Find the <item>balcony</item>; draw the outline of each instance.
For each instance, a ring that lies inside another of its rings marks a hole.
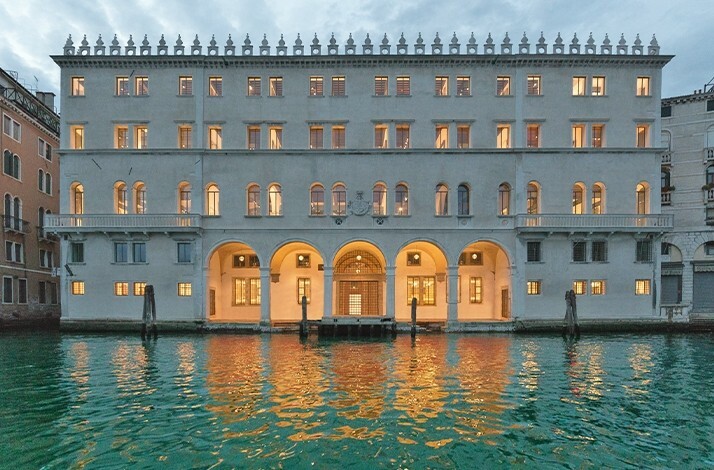
[[[659,232],[672,230],[673,224],[673,215],[663,215],[659,214],[643,215],[618,214],[614,215],[585,215],[536,214],[532,215],[516,215],[516,229],[520,232],[536,232],[540,231],[557,232]]]
[[[153,232],[198,232],[201,227],[201,216],[197,214],[177,214],[111,215],[84,215],[54,214],[45,216],[45,231],[58,233],[69,232],[138,232],[146,233]]]
[[[671,165],[672,159],[672,152],[670,151],[666,151],[668,152],[663,153],[661,157],[661,164],[664,165]]]
[[[661,194],[661,205],[671,205],[671,200],[672,192],[670,191],[663,191]]]
[[[36,227],[37,234],[38,240],[48,242],[55,242],[59,240],[59,237],[55,233],[51,233],[44,227]]]
[[[708,148],[704,148],[703,152],[704,160],[705,163],[714,162],[714,147],[706,147]]]
[[[714,203],[714,188],[710,189],[705,189],[703,190],[704,202],[707,203]]]
[[[1,215],[3,223],[3,230],[6,232],[14,232],[24,234],[28,233],[29,229],[29,223],[26,221],[16,217],[8,215]]]

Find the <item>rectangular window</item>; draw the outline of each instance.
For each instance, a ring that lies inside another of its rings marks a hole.
[[[23,256],[24,252],[22,243],[20,243],[9,241],[5,241],[5,250],[6,260],[17,263],[23,263]]]
[[[343,126],[332,126],[332,149],[344,149],[346,144],[346,128]]]
[[[635,294],[638,295],[649,295],[650,293],[650,279],[637,279],[635,282]]]
[[[532,148],[540,148],[540,124],[527,124],[527,147]]]
[[[388,148],[388,129],[386,125],[375,125],[375,148]]]
[[[575,124],[577,125],[572,125],[571,131],[572,145],[573,148],[581,148],[585,146],[585,126],[580,124]]]
[[[587,241],[573,241],[572,244],[572,262],[587,262],[586,255]]]
[[[605,291],[605,286],[606,284],[604,280],[592,280],[590,284],[590,289],[591,295],[605,295],[606,289]]]
[[[261,285],[260,278],[249,278],[249,305],[261,305]]]
[[[209,96],[217,97],[222,96],[222,77],[212,76],[214,77],[209,77]]]
[[[279,97],[283,96],[283,77],[269,77],[269,96],[274,97]]]
[[[125,149],[129,148],[129,144],[128,140],[129,130],[127,126],[116,126],[115,131],[116,136],[115,137],[115,148],[120,149]]]
[[[192,255],[191,257],[192,246],[192,242],[177,242],[177,263],[191,263]]]
[[[310,138],[309,147],[311,149],[322,149],[324,145],[324,132],[323,128],[318,126],[311,126],[309,130],[309,134]]]
[[[297,255],[296,256],[296,268],[310,268],[311,265],[310,260],[310,254],[306,253],[301,253]]]
[[[511,93],[510,86],[510,82],[511,78],[508,76],[497,76],[497,88],[496,92],[497,96],[509,96]]]
[[[437,124],[435,128],[435,148],[442,149],[449,148],[448,125],[441,125]]]
[[[470,126],[466,125],[458,125],[457,128],[457,148],[461,149],[470,148]]]
[[[405,149],[409,148],[410,144],[410,125],[405,123],[401,124],[396,124],[396,144],[397,148]]]
[[[531,281],[527,281],[527,295],[540,295],[541,293],[541,281],[539,280],[529,280]]]
[[[574,76],[572,79],[572,96],[586,96],[586,76]]]
[[[84,281],[72,281],[71,284],[71,291],[72,295],[84,295],[85,293],[85,285]]]
[[[650,77],[637,77],[636,82],[636,96],[651,96],[650,87]]]
[[[672,108],[671,104],[666,106],[662,106],[661,109],[661,117],[663,118],[672,116]],[[708,100],[707,103],[707,111],[711,111],[714,110],[714,100]]]
[[[302,297],[305,296],[307,304],[310,304],[311,296],[311,278],[297,278],[297,302],[300,306],[302,303]]]
[[[576,295],[586,295],[587,293],[587,281],[585,280],[574,280],[572,284],[572,289]]]
[[[332,96],[346,96],[345,83],[345,76],[332,76],[332,88],[331,92]]]
[[[127,282],[115,282],[114,285],[114,295],[117,296],[128,296],[129,294],[129,283]]]
[[[49,287],[50,295],[50,303],[54,305],[58,303],[57,286],[57,284],[55,283],[48,282],[47,285]]]
[[[260,127],[256,126],[247,126],[247,135],[248,139],[247,145],[249,150],[256,150],[260,149]]]
[[[483,285],[481,277],[470,277],[469,282],[469,302],[473,304],[478,304],[482,303],[483,299]]]
[[[143,296],[145,293],[145,291],[147,283],[145,282],[134,282],[133,285],[133,295],[136,296]]]
[[[38,286],[38,303],[42,304],[46,304],[47,302],[47,283],[44,281],[39,281]]]
[[[593,76],[591,84],[591,92],[592,96],[605,96],[606,91],[605,88],[605,76]]]
[[[135,149],[147,149],[148,131],[148,127],[144,126],[135,126]]]
[[[17,142],[21,142],[21,126],[19,122],[13,119],[7,115],[3,115],[3,132]]]
[[[508,124],[497,124],[497,138],[496,147],[502,149],[511,148],[511,143],[510,134],[511,126]]]
[[[533,96],[542,94],[541,81],[541,76],[537,75],[528,75],[527,78],[527,94]]]
[[[248,77],[247,82],[247,96],[261,96],[261,77]]]
[[[18,280],[18,304],[27,304],[28,302],[27,279],[22,278]]]
[[[85,96],[85,88],[84,77],[77,76],[71,78],[71,91],[70,89],[71,96]]]
[[[222,127],[218,126],[209,126],[208,130],[209,144],[209,149],[214,150],[218,150],[222,149]]]
[[[411,96],[410,87],[410,76],[396,76],[396,88],[397,88],[396,92],[397,96]]]
[[[135,78],[135,96],[145,96],[149,94],[149,81],[148,77],[144,76],[139,76]]]
[[[435,96],[449,96],[449,86],[448,88],[449,80],[449,76],[435,76]]]
[[[324,89],[323,87],[324,81],[323,77],[319,76],[311,76],[309,79],[309,96],[324,96]]]
[[[38,137],[38,155],[50,161],[52,160],[52,148],[49,143],[42,139]]]
[[[178,130],[179,138],[179,149],[188,149],[192,147],[192,126],[179,126]]]
[[[456,96],[471,96],[471,80],[469,76],[457,76],[456,81]]]
[[[128,77],[116,77],[116,85],[115,92],[116,96],[129,96],[129,81]]]
[[[592,241],[591,246],[591,262],[607,262],[608,258],[608,248],[607,241],[598,240],[596,241]]]
[[[652,242],[649,240],[640,240],[636,242],[636,262],[641,262],[650,263],[653,261],[652,246]]]
[[[132,244],[133,263],[147,263],[146,248],[146,243],[142,242],[136,242]]]
[[[527,244],[527,262],[541,262],[541,241],[528,241]]]
[[[128,242],[114,242],[114,263],[128,263]]]
[[[247,304],[247,279],[241,278],[233,278],[233,300],[232,305],[237,306],[243,306]]]
[[[181,282],[177,284],[178,292],[178,296],[183,297],[187,297],[192,295],[192,284],[189,282]]]
[[[417,305],[435,305],[435,277],[431,276],[407,276],[407,305],[411,305],[412,298],[417,298]]]
[[[374,81],[374,92],[375,96],[388,96],[388,77],[384,76],[375,76]]]
[[[650,143],[649,134],[649,124],[637,124],[636,129],[636,146],[639,148],[644,148],[649,147]]]
[[[605,126],[601,124],[593,124],[591,127],[591,146],[595,148],[599,148],[603,147],[604,142],[604,138]]]
[[[84,126],[78,125],[70,126],[70,145],[72,149],[76,149],[80,150],[84,149]]]
[[[70,263],[84,263],[84,244],[79,242],[72,242],[70,245]]]
[[[270,144],[270,150],[277,150],[282,149],[282,127],[273,126],[269,128]]]
[[[13,277],[3,277],[3,297],[2,302],[9,304],[13,303]]]
[[[179,95],[184,96],[192,96],[192,76],[179,76]]]

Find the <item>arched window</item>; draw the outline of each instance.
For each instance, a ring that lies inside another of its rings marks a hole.
[[[469,187],[465,184],[460,184],[458,187],[458,191],[457,195],[458,199],[458,215],[463,216],[470,215],[470,191]]]
[[[706,145],[709,149],[710,148],[714,147],[714,124],[707,129],[707,140]]]
[[[662,130],[661,133],[661,146],[666,148],[669,151],[673,150],[672,149],[672,143],[671,134],[670,132],[666,130]]]
[[[435,215],[440,216],[448,216],[448,187],[444,184],[438,184],[435,190]]]
[[[324,187],[319,183],[313,185],[310,190],[310,216],[320,216],[325,215],[325,194]]]
[[[338,183],[333,186],[332,191],[332,215],[346,215],[346,188],[344,184]]]
[[[711,165],[706,168],[706,184],[709,185],[714,185],[714,165]]]
[[[662,169],[661,172],[661,190],[664,191],[669,191],[671,186],[670,171],[667,169]]]
[[[252,216],[261,216],[260,197],[260,186],[256,184],[251,184],[247,189],[247,215]]]
[[[71,208],[70,206],[71,213],[76,215],[80,215],[84,214],[84,194],[83,185],[79,183],[73,183],[70,189],[71,193],[70,202]]]
[[[584,213],[584,205],[585,189],[583,185],[577,182],[572,189],[572,214],[579,215]]]
[[[3,172],[8,175],[16,179],[21,179],[20,174],[21,174],[20,167],[20,159],[18,155],[14,155],[8,150],[4,150],[3,167]]]
[[[206,189],[206,214],[209,216],[216,216],[220,215],[219,206],[219,197],[220,193],[219,188],[216,184],[209,184]]]
[[[400,216],[404,216],[409,215],[409,192],[408,188],[405,184],[401,183],[396,186],[395,191],[395,215]]]
[[[9,194],[5,194],[4,199],[3,225],[3,227],[9,228],[12,227],[12,198]]]
[[[534,182],[530,182],[527,187],[527,205],[526,210],[527,214],[538,214],[540,211],[540,193],[538,185]]]
[[[181,182],[178,186],[178,214],[191,214],[191,185],[187,182]]]
[[[269,204],[268,215],[271,216],[282,216],[282,190],[280,184],[271,184],[268,188],[268,200]]]
[[[52,176],[50,173],[46,173],[45,176],[45,192],[49,195],[53,194],[52,193]]]
[[[15,197],[13,200],[13,209],[14,223],[13,225],[15,230],[20,231],[21,226],[22,212],[22,206],[21,201],[19,197]]]
[[[387,214],[387,190],[386,186],[382,183],[376,183],[373,188],[373,196],[372,211],[373,215],[383,216]]]
[[[636,214],[649,214],[649,189],[646,183],[639,183],[636,187]]]
[[[604,201],[605,193],[603,185],[599,183],[595,183],[592,188],[591,199],[591,213],[594,214],[599,215],[604,213]]]
[[[498,189],[498,214],[503,216],[510,215],[510,209],[511,189],[510,185],[506,183],[502,183]]]
[[[39,168],[38,173],[38,188],[39,190],[44,192],[45,190],[45,174],[43,170]]]
[[[44,228],[45,211],[43,207],[39,207],[38,210],[38,220],[37,227],[40,229]]]
[[[115,214],[128,214],[127,191],[126,184],[122,181],[115,183]]]
[[[136,182],[133,189],[134,203],[134,212],[137,214],[145,214],[147,207],[147,202],[146,187],[143,182]]]

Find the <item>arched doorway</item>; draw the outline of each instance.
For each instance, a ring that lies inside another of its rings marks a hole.
[[[223,322],[237,322],[256,323],[260,322],[261,295],[260,261],[257,254],[249,245],[238,242],[228,242],[215,249],[209,259],[207,276],[206,317],[208,321]]]
[[[459,321],[493,321],[506,320],[511,317],[511,274],[509,258],[504,249],[494,242],[484,241],[479,241],[469,245],[463,250],[458,259],[458,287],[457,291],[458,317]]]
[[[270,294],[271,298],[270,307],[271,311],[270,315],[271,321],[282,321],[297,322],[301,321],[301,299],[304,294],[307,301],[308,319],[321,319],[324,311],[324,262],[320,253],[310,244],[302,242],[289,242],[277,249],[272,257],[270,266],[271,284]]]
[[[411,299],[416,297],[418,308],[418,317],[420,321],[446,321],[448,308],[447,301],[447,260],[442,250],[433,243],[425,241],[416,241],[408,244],[401,249],[397,255],[395,262],[395,317],[397,321],[410,321],[411,315]]]
[[[333,272],[333,278],[336,289],[334,315],[355,315],[378,316],[384,315],[385,266],[384,258],[379,250],[369,243],[361,242],[356,242],[343,247],[335,257]]]

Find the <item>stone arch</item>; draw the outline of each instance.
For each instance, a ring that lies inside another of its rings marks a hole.
[[[445,249],[436,241],[424,239],[414,239],[402,244],[396,254],[394,259],[395,273],[394,280],[395,304],[394,308],[396,321],[410,322],[412,297],[417,299],[418,316],[419,320],[445,322],[447,318],[448,306],[447,300],[448,284],[448,260]]]
[[[490,240],[481,239],[469,243],[462,249],[456,264],[458,268],[457,308],[459,321],[496,321],[507,320],[511,318],[512,281],[511,256],[507,249],[498,242]]]
[[[282,243],[273,253],[270,260],[270,273],[271,281],[270,298],[270,317],[273,322],[287,321],[298,323],[301,319],[301,297],[305,295],[307,302],[308,319],[314,320],[322,318],[324,311],[324,259],[322,253],[310,242],[303,240],[290,240]]]
[[[357,315],[382,316],[386,314],[387,305],[385,301],[386,283],[386,259],[381,249],[375,243],[365,240],[354,240],[345,243],[336,251],[332,259],[334,288],[333,311],[335,315]]]
[[[251,245],[240,241],[224,240],[210,249],[204,263],[206,274],[206,297],[205,301],[206,317],[207,321],[224,322],[259,323],[261,312],[262,294],[260,270],[261,261],[259,255]]]

